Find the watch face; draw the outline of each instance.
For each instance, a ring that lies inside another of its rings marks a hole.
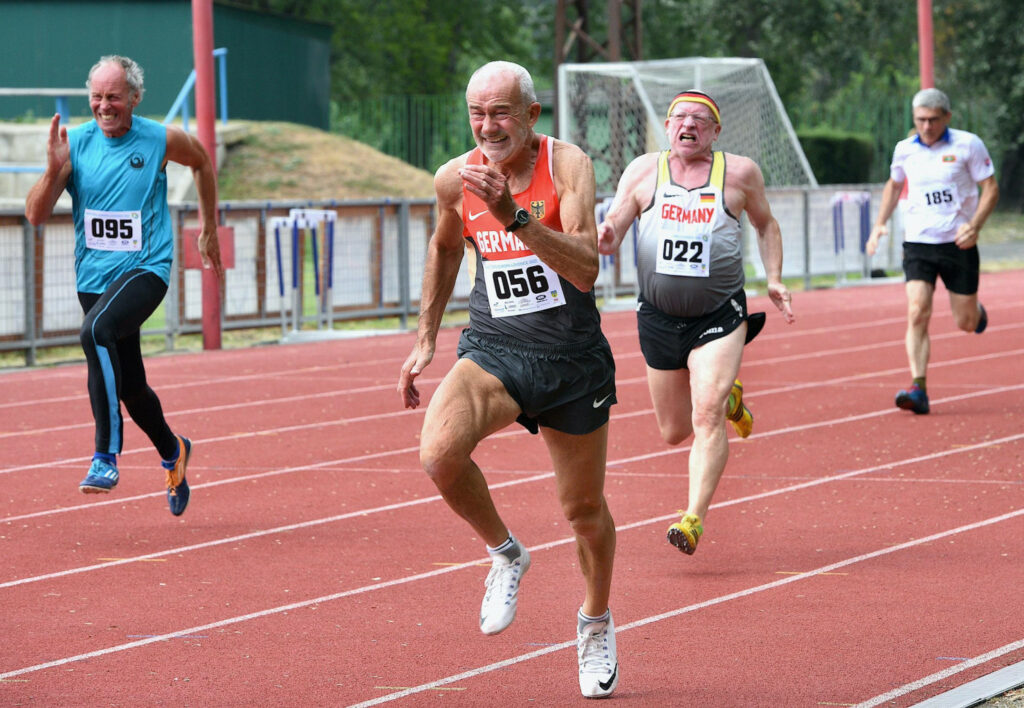
[[[519,207],[514,213],[513,222],[505,229],[508,231],[513,231],[525,225],[529,222],[529,212],[523,208]]]

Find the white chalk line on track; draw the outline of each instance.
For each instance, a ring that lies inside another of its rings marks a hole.
[[[1024,508],[1003,515],[885,548],[771,582],[635,621],[616,627],[616,634],[730,601],[747,597],[815,576],[833,572],[838,569],[944,538],[954,534],[969,531],[1024,515]],[[366,708],[392,701],[475,677],[555,652],[575,647],[575,639],[484,666],[352,705],[349,708]],[[1019,648],[1024,642],[1015,642],[959,665],[941,673],[955,673],[996,658]],[[927,685],[924,678],[912,688],[897,695],[903,694]],[[862,705],[866,708],[879,704],[870,702]],[[928,683],[940,680],[945,676],[935,678]]]
[[[77,655],[0,673],[0,680],[5,680],[33,672],[112,654],[156,643],[290,611],[322,604],[347,597],[441,575],[477,565],[485,559],[478,560],[390,581],[375,584],[243,615]],[[730,601],[743,598],[855,564],[941,539],[953,535],[967,532],[1024,515],[1024,508],[1008,513],[836,562],[808,571],[631,622],[617,627],[619,633]],[[575,646],[575,639],[471,670],[406,689],[360,703],[355,706],[371,706],[394,700],[477,676]],[[537,550],[567,543],[573,539],[563,539],[559,541],[532,548]]]
[[[159,391],[201,387],[222,384],[234,384],[244,381],[264,381],[270,378],[294,378],[299,374],[319,373],[366,364],[349,362],[335,365],[322,365],[292,369],[272,370],[259,373],[220,377],[184,382],[158,384]],[[28,407],[46,404],[87,400],[87,393],[78,393],[67,396],[33,399],[21,399],[0,403],[0,410],[7,408]],[[866,350],[878,350],[880,346],[891,347],[902,346],[903,341],[890,338],[874,345],[861,345],[845,349],[823,350],[803,355],[808,358],[819,358],[823,355],[838,355]],[[835,327],[825,327],[808,330],[798,330],[760,335],[757,341],[777,339],[789,340],[796,336],[824,334],[835,334]],[[397,382],[393,383],[330,392],[326,395],[344,395],[350,393],[394,390]],[[843,332],[859,328],[874,328],[895,322],[903,322],[906,318],[895,319],[844,325]],[[956,331],[930,335],[933,342],[963,336],[964,332]],[[989,332],[1024,328],[1022,324],[990,325]],[[639,358],[643,354],[634,350],[618,354],[616,360]],[[392,363],[398,366],[404,361],[403,357],[374,361],[378,365]],[[440,379],[421,379],[418,383],[437,383]],[[761,360],[744,361],[744,366],[758,364]],[[802,355],[794,355],[780,360],[789,361]],[[777,360],[762,360],[769,364]],[[631,336],[635,338],[635,329]]]
[[[414,410],[398,410],[375,414],[268,429],[249,433],[235,434],[203,439],[193,438],[195,444],[239,440],[249,436],[254,437],[383,419],[405,415],[423,414],[425,407]],[[819,388],[826,385],[832,386],[849,381],[864,380],[904,372],[906,367],[899,367],[834,378],[826,382],[818,381],[804,382],[748,393],[749,398],[810,388]],[[930,364],[933,369],[1017,356],[1024,353],[1024,348],[979,355],[974,355]],[[0,475],[18,471],[78,464],[90,460],[92,456],[82,456],[0,469]],[[228,404],[192,410],[188,413],[198,413],[274,403],[282,399],[270,399],[262,401],[240,404]],[[654,409],[646,408],[638,411],[614,414],[613,420],[650,414]],[[616,385],[621,386],[646,383],[645,376],[617,380]],[[122,455],[150,452],[151,448],[147,446],[124,451]],[[933,399],[933,404],[959,399],[952,397],[943,399]],[[419,383],[437,383],[441,379],[437,379]],[[287,402],[294,402],[295,397],[287,397]],[[390,385],[371,389],[389,389]],[[81,426],[63,426],[62,430]],[[687,448],[676,448],[671,452],[678,452]],[[757,366],[756,361],[744,366]],[[336,394],[324,393],[325,398]],[[891,413],[896,409],[889,409],[886,413]]]
[[[206,483],[190,485],[193,490],[244,482],[298,472],[313,470],[396,455],[418,452],[418,446],[402,448],[290,467],[254,474],[238,476]],[[165,493],[161,491],[128,497],[120,497],[73,506],[50,509],[0,519],[0,523],[18,521],[75,511],[87,511],[106,506],[162,497]],[[747,441],[884,416],[906,413],[894,408],[886,408],[843,418],[830,419],[753,434]],[[610,460],[605,464],[607,468],[688,452],[690,445],[664,449],[629,457]],[[1016,386],[980,390],[949,397],[932,399],[933,405],[941,405],[948,402],[1004,393],[1024,388],[1024,383]],[[0,471],[0,474],[27,469],[56,466],[83,461],[89,458],[73,458]],[[786,392],[816,385],[802,383],[763,391],[758,396]],[[516,428],[491,435],[489,439],[526,435],[525,429]],[[653,414],[652,408],[615,415],[617,419]],[[412,411],[363,416],[358,420],[385,418],[395,415],[409,415]],[[240,436],[231,435],[195,441],[204,444],[236,439]],[[279,428],[258,433],[262,435],[271,435],[288,430]],[[325,423],[301,425],[294,428],[321,427]],[[835,378],[833,384],[843,381]],[[344,419],[348,422],[356,419]]]
[[[920,689],[1010,653],[1024,648],[1024,638],[962,662],[946,669],[922,678],[858,704],[853,708],[872,708]]]
[[[32,666],[0,673],[0,680],[139,647],[154,643],[328,602],[372,591],[409,583],[476,566],[487,560],[481,558],[436,570],[404,577],[218,621]],[[616,630],[622,631],[770,589],[862,561],[965,531],[971,530],[1024,515],[1023,508],[999,516],[896,545],[748,589],[623,625]],[[713,504],[711,508],[717,509],[788,493],[890,468],[920,463],[1024,439],[1022,433],[990,441],[873,466]],[[69,575],[187,551],[329,522],[333,518],[298,524],[145,555],[4,583],[1,588]],[[572,646],[575,642],[566,642],[485,667],[383,697],[375,702],[398,698],[483,673]],[[669,514],[621,525],[616,527],[618,533],[676,518],[677,514]],[[533,553],[575,542],[573,536],[528,547]],[[395,510],[422,503],[441,500],[438,496],[388,505],[379,510]],[[348,518],[367,515],[371,509],[343,514],[336,518]],[[513,486],[533,479],[510,481],[499,486]],[[537,475],[538,480],[552,475]]]
[[[1024,515],[1024,508],[1015,511],[949,530],[881,549],[767,583],[624,624],[616,627],[616,634],[706,608],[766,591],[868,560],[911,548],[956,534],[974,530]],[[349,708],[363,708],[388,702],[471,678],[551,653],[576,646],[575,639],[515,657],[406,689],[373,699],[354,704]]]

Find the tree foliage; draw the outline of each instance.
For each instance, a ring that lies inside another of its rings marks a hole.
[[[392,95],[438,94],[461,91],[473,69],[488,60],[501,59],[520,62],[535,72],[538,54],[542,54],[541,64],[550,70],[551,62],[550,38],[544,31],[553,16],[552,4],[538,0],[511,4],[495,0],[339,0],[236,0],[235,4],[326,23],[332,26],[332,98],[340,102]]]
[[[996,136],[984,136],[990,147],[996,146],[993,156],[1000,171],[1001,207],[1024,211],[1024,14],[1019,3],[1005,0],[948,0],[939,8],[936,23],[943,31],[942,65],[950,82],[958,89],[954,101],[954,113],[957,109],[957,99],[962,105],[983,106]]]
[[[891,150],[893,139],[909,128],[909,100],[919,85],[916,3],[885,0],[681,0],[642,0],[643,59],[697,56],[762,57],[795,124],[805,127],[826,126],[861,132],[871,128],[879,142],[879,150]],[[332,99],[338,103],[401,94],[442,94],[462,91],[473,68],[490,59],[507,59],[527,65],[539,85],[547,86],[553,77],[554,3],[550,0],[473,0],[235,0],[235,4],[326,23],[332,26]],[[1019,0],[933,0],[936,81],[953,99],[956,125],[978,131],[989,145],[998,164],[1004,153],[1019,155],[1020,169],[1024,174],[1024,20]],[[588,4],[592,35],[603,37],[607,2],[594,0]]]

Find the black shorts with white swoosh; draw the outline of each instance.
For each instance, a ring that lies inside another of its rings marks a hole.
[[[458,345],[458,357],[469,359],[500,380],[523,411],[516,421],[535,434],[541,425],[570,434],[583,435],[598,429],[609,420],[609,407],[617,402],[615,391],[615,364],[609,344],[602,333],[589,342],[567,345],[532,344],[509,338],[478,334],[468,327],[463,332]]]

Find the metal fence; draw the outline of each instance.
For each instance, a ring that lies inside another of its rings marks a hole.
[[[301,331],[328,331],[344,321],[395,318],[400,329],[417,315],[427,243],[435,225],[434,200],[384,200],[337,202],[224,202],[219,209],[221,223],[234,228],[235,263],[222,284],[222,330],[259,327],[280,328],[283,339]],[[26,365],[35,364],[39,348],[77,343],[82,314],[76,295],[73,261],[74,234],[70,210],[57,210],[45,226],[32,227],[19,210],[0,210],[0,351],[24,351]],[[869,267],[861,248],[880,196],[881,185],[856,185],[844,188],[799,188],[770,191],[769,196],[784,237],[784,277],[802,278],[809,287],[814,276],[834,276],[839,283],[866,275]],[[202,331],[201,272],[182,267],[181,232],[198,225],[196,204],[172,205],[172,221],[176,226],[175,260],[167,298],[142,331],[147,335],[163,335],[170,350],[177,336]],[[617,258],[603,257],[597,293],[607,301],[635,296],[636,276],[633,238],[627,238]],[[764,278],[754,234],[746,227],[745,256],[750,279]],[[452,310],[465,309],[472,284],[464,261],[450,304]],[[890,270],[901,267],[892,238],[869,266]],[[598,204],[599,217],[607,202]]]

